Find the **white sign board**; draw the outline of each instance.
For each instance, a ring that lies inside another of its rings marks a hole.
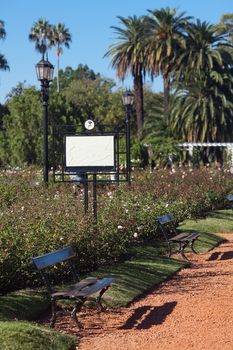
[[[84,172],[115,171],[115,140],[114,135],[87,135],[89,136],[82,135],[77,136],[65,136],[65,168],[69,171]]]

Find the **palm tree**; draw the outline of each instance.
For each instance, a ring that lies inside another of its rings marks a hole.
[[[152,76],[162,74],[164,82],[164,111],[167,112],[169,103],[170,81],[173,73],[177,66],[176,61],[181,46],[184,39],[184,32],[187,24],[191,17],[184,16],[185,12],[178,14],[176,9],[167,7],[159,10],[148,10],[150,15],[147,19],[147,24],[151,32],[151,36],[148,45],[148,65],[147,67]]]
[[[5,26],[4,21],[0,20],[0,39],[5,39],[6,35]]]
[[[48,48],[51,47],[52,43],[52,27],[46,19],[42,18],[40,18],[33,26],[29,35],[29,40],[35,43],[35,49],[41,53],[42,53],[43,58]]]
[[[9,70],[9,66],[7,61],[4,55],[0,54],[0,70]],[[4,21],[0,20],[0,39],[4,40],[6,36],[5,26]]]
[[[0,54],[0,68],[1,70],[5,70],[5,71],[10,69],[7,61],[4,55]]]
[[[225,33],[227,36],[227,40],[228,38],[229,43],[233,44],[233,15],[232,13],[230,14],[226,14],[222,15],[220,19],[220,23],[217,26],[220,34],[221,33]]]
[[[59,59],[63,52],[62,46],[64,45],[67,48],[69,48],[69,44],[72,40],[71,35],[69,32],[69,29],[65,27],[65,25],[61,23],[56,24],[58,25],[52,27],[52,41],[51,39],[52,45],[53,45],[57,47],[56,49],[57,61],[57,89],[58,93],[60,91],[59,82]]]
[[[216,26],[210,24],[204,21],[204,23],[197,19],[196,23],[191,23],[187,25],[186,30],[187,35],[185,39],[185,46],[183,51],[177,59],[177,64],[180,68],[176,75],[177,80],[182,81],[186,80],[186,82],[190,83],[199,79],[203,77],[204,78],[211,73],[216,65],[220,67],[223,65],[223,60],[222,56],[223,52],[223,45],[222,49],[216,50],[217,47],[221,48],[220,44],[221,46],[226,38],[223,35],[217,34]]]
[[[171,125],[177,136],[182,139],[189,142],[226,142],[232,140],[233,116],[233,111],[232,92],[229,88],[229,77],[225,76],[224,80],[221,84],[214,81],[214,76],[204,80],[200,80],[190,86],[188,90],[180,91],[176,104],[171,114]],[[231,90],[233,85],[231,82]]]
[[[134,87],[137,124],[137,134],[139,139],[141,139],[144,119],[143,112],[143,78],[145,75],[145,50],[148,31],[147,27],[145,24],[145,20],[143,16],[138,17],[134,16],[126,18],[119,16],[118,18],[122,26],[122,27],[111,26],[115,31],[117,41],[111,45],[105,56],[112,56],[111,66],[116,69],[118,78],[123,81],[128,74],[132,74]]]
[[[185,42],[186,48],[177,60],[180,70],[175,74],[180,84],[177,84],[179,97],[175,106],[171,114],[171,124],[177,136],[186,141],[193,142],[224,142],[232,140],[233,112],[233,82],[232,75],[233,61],[231,53],[228,50],[228,46],[225,44],[226,40],[225,35],[218,34],[216,26],[197,20],[196,23],[189,24],[186,29],[187,35]]]

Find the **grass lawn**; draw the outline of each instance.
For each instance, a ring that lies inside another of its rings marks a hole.
[[[0,321],[0,329],[1,349],[6,350],[71,350],[75,349],[76,338],[59,333],[47,328],[41,327],[37,325],[31,323],[25,322],[8,321],[4,322]]]

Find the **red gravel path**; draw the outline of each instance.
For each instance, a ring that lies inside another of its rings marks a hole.
[[[233,234],[222,234],[228,241],[220,245],[210,252],[198,255],[190,254],[189,257],[192,262],[191,268],[184,269],[171,279],[163,283],[147,296],[134,303],[130,307],[104,313],[84,311],[79,315],[84,326],[84,330],[80,331],[69,318],[64,318],[56,324],[56,328],[69,333],[78,335],[80,342],[77,349],[82,350],[187,350],[233,350]]]

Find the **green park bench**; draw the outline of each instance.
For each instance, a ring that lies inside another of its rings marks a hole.
[[[75,302],[75,305],[70,314],[71,318],[75,321],[79,328],[83,328],[82,323],[77,319],[77,315],[86,300],[94,300],[98,308],[103,312],[104,309],[100,299],[110,286],[111,283],[116,277],[110,277],[99,279],[95,277],[90,277],[80,280],[77,270],[73,261],[76,255],[72,247],[66,247],[49,253],[32,258],[32,262],[39,272],[50,296],[52,309],[52,316],[50,320],[50,327],[54,326],[58,314],[61,314],[57,310],[57,300],[71,300]],[[60,290],[60,288],[55,288],[51,283],[49,277],[48,268],[60,263],[63,263],[67,263],[75,284]],[[93,295],[97,295],[94,299]]]
[[[179,253],[180,253],[183,258],[187,260],[188,260],[184,252],[186,247],[190,247],[192,251],[196,254],[198,254],[197,253],[194,248],[194,244],[198,237],[199,237],[199,233],[193,232],[183,232],[179,233],[176,229],[175,225],[174,224],[175,220],[173,214],[169,213],[166,214],[158,217],[157,216],[157,221],[161,229],[168,244],[169,252],[169,258],[172,254]],[[178,249],[174,249],[174,248],[178,243]]]

